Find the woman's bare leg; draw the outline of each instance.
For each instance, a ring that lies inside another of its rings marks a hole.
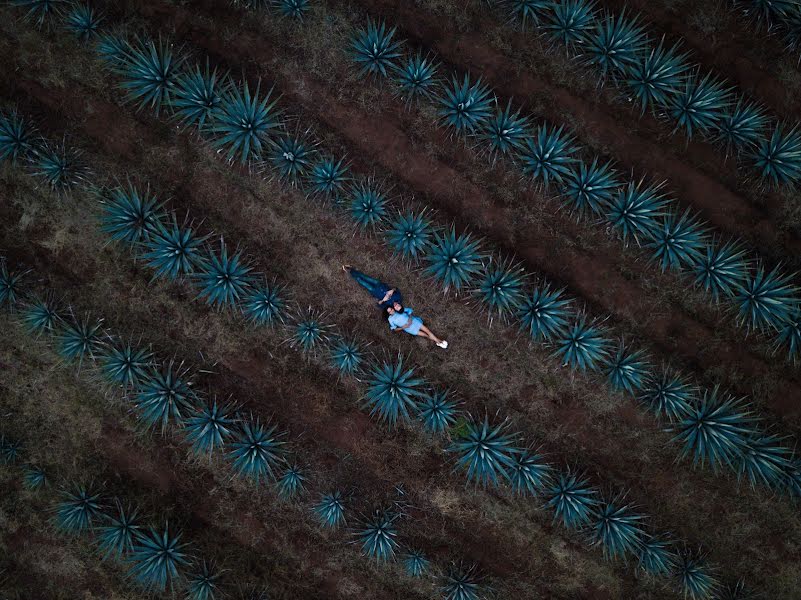
[[[430,331],[425,325],[420,327],[420,334],[427,338],[436,343],[441,343],[441,340]]]

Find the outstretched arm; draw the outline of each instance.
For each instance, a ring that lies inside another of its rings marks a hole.
[[[377,304],[381,304],[387,301],[392,295],[395,291],[394,287],[393,289],[389,289],[381,300],[377,301]]]

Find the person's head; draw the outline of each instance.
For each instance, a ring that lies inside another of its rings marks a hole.
[[[403,312],[403,306],[396,302],[392,304],[385,307],[383,315],[385,319],[389,319],[390,316],[396,313]]]
[[[404,309],[402,305],[398,302],[394,302],[392,306],[395,312],[403,312]]]

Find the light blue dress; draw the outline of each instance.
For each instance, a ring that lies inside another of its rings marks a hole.
[[[413,311],[409,308],[405,308],[403,312],[390,315],[388,320],[391,328],[393,330],[404,327],[411,318],[411,322],[409,325],[404,331],[411,335],[418,335],[421,327],[424,324],[422,319],[416,316],[412,316]]]

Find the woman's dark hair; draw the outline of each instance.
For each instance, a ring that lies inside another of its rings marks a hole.
[[[382,306],[382,310],[383,318],[388,321],[390,316],[389,312],[388,311],[389,307],[394,309],[394,307],[392,303],[391,304],[387,304]],[[403,312],[404,308],[401,304],[401,308],[400,311],[395,311],[398,312]]]

